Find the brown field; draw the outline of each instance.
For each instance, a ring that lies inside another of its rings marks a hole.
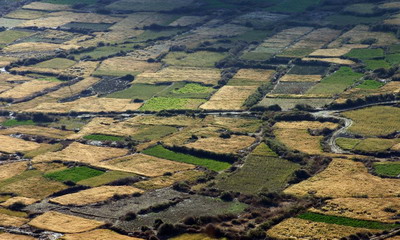
[[[23,5],[23,9],[41,10],[48,11],[57,11],[68,10],[71,8],[67,5],[53,4],[49,3],[37,2],[33,2],[24,6]]]
[[[58,44],[39,42],[31,42],[27,43],[19,43],[7,46],[1,50],[7,53],[11,53],[32,52],[39,52],[54,51],[58,49],[62,49],[67,50],[79,47],[75,45],[68,45]]]
[[[58,197],[50,199],[51,202],[56,203],[62,205],[76,205],[78,206],[92,204],[106,201],[116,195],[131,195],[137,193],[142,193],[143,191],[139,189],[133,187],[127,186],[100,186],[102,187],[97,187],[77,192],[77,193],[68,194]]]
[[[306,57],[308,58],[302,58],[302,61],[309,62],[317,61],[319,62],[323,62],[332,63],[340,65],[352,65],[357,64],[354,61],[346,59],[336,58],[312,58]]]
[[[121,76],[129,74],[134,75],[141,73],[153,73],[158,71],[161,67],[161,63],[149,63],[146,61],[136,61],[133,57],[128,56],[124,57],[116,57],[107,59],[101,63],[99,67],[94,74],[97,75],[108,75],[115,76],[113,75]]]
[[[31,151],[40,147],[40,144],[39,144],[35,142],[26,141],[21,139],[11,137],[2,135],[0,135],[0,143],[1,141],[0,148],[0,152],[10,153],[23,152]]]
[[[323,47],[326,44],[330,42],[336,38],[340,33],[340,32],[341,31],[332,29],[326,28],[322,28],[314,30],[303,37],[295,44],[290,48],[297,49],[305,48],[307,49],[312,48],[310,49],[315,49]]]
[[[334,224],[330,224],[318,222],[313,222],[297,218],[289,218],[271,228],[271,229],[267,231],[267,235],[273,238],[281,240],[286,239],[296,240],[297,239],[315,239],[324,240],[337,239],[361,232],[378,232],[371,230],[367,229],[344,226]]]
[[[104,222],[96,221],[70,215],[68,215],[53,211],[49,211],[35,218],[29,222],[29,225],[41,229],[48,230],[56,232],[65,233],[77,233],[89,231],[94,229],[100,227],[105,224]]]
[[[115,170],[135,173],[137,174],[146,176],[151,177],[161,176],[167,172],[171,172],[172,173],[195,168],[195,166],[190,164],[182,163],[159,158],[143,154],[136,154],[128,156],[124,157],[115,159],[108,161],[99,163],[98,166],[99,166],[113,170]]]
[[[27,169],[27,163],[25,162],[17,162],[13,163],[5,164],[0,165],[0,181],[10,178],[19,174],[23,172]]]
[[[280,78],[280,81],[287,82],[317,82],[321,81],[322,77],[323,76],[317,75],[299,75],[291,74],[287,74]]]
[[[238,79],[246,81],[246,80],[251,81],[267,82],[271,80],[271,79],[275,73],[275,71],[271,70],[251,69],[240,69],[233,78],[234,79]]]
[[[66,189],[68,187],[63,184],[59,182],[50,180],[41,176],[34,176],[27,178],[8,184],[1,188],[0,192],[14,193],[20,196],[37,199],[43,199],[56,192]]]
[[[115,120],[111,118],[93,118],[90,122],[83,127],[78,133],[70,136],[69,139],[75,139],[83,137],[87,135],[94,134],[100,134],[116,136],[130,136],[138,132],[140,129],[138,125],[129,121],[121,121]]]
[[[30,205],[38,201],[38,199],[29,198],[25,197],[13,197],[0,204],[0,206],[7,207],[8,207],[16,203],[23,203],[25,205]]]
[[[218,137],[201,138],[194,142],[184,145],[187,147],[204,150],[219,153],[236,153],[240,150],[245,148],[251,145],[255,140],[253,137],[232,135],[230,138],[225,139]]]
[[[400,180],[396,179],[387,179],[378,177],[371,175],[363,164],[359,162],[355,162],[351,160],[339,159],[334,159],[328,167],[322,172],[300,183],[291,186],[284,191],[287,194],[299,195],[303,196],[312,193],[319,197],[327,197],[340,198],[366,196],[372,198],[395,197],[400,193]]]
[[[101,161],[117,157],[123,156],[128,154],[128,150],[124,149],[113,148],[105,147],[100,147],[82,144],[75,142],[63,150],[58,152],[51,152],[43,154],[38,156],[33,159],[34,162],[48,162],[58,160],[64,161],[79,162],[91,164],[97,163]]]
[[[0,213],[0,226],[9,227],[19,227],[27,223],[28,221],[29,220],[24,218],[13,216],[11,216],[6,214]],[[1,238],[1,234],[0,236]]]
[[[135,83],[147,83],[151,84],[163,82],[177,82],[181,81],[198,82],[211,85],[216,85],[220,78],[220,69],[193,68],[185,67],[180,68],[176,67],[167,67],[155,73],[143,73],[138,75],[137,79],[135,79]]]
[[[18,85],[11,89],[7,91],[0,94],[0,98],[11,98],[15,99],[27,97],[39,92],[40,92],[46,89],[54,87],[60,84],[59,82],[50,82],[37,80],[33,80],[28,82]]]
[[[81,98],[77,100],[72,102],[58,103],[47,103],[49,102],[42,103],[30,110],[33,112],[60,113],[67,113],[72,111],[79,112],[124,112],[129,110],[134,111],[140,108],[143,103],[132,103],[130,99],[120,99],[106,98],[89,97],[85,98]]]
[[[61,240],[90,240],[88,239],[103,240],[142,240],[138,238],[125,236],[117,233],[110,230],[104,229],[96,229],[98,230],[93,230],[88,232],[73,234],[67,234],[58,239]]]
[[[395,217],[400,209],[400,198],[339,198],[337,199],[327,200],[325,205],[324,205],[319,208],[313,208],[308,211],[310,211],[328,215],[332,215],[345,217],[364,220],[384,222],[390,223],[394,223],[398,220]],[[386,208],[391,209],[398,212],[391,212],[385,211]]]
[[[65,131],[53,128],[42,127],[38,126],[16,126],[18,127],[14,127],[5,129],[0,129],[0,135],[7,135],[21,133],[19,134],[24,134],[41,136],[51,138],[60,139],[64,139],[66,138],[74,132],[70,131]]]
[[[258,86],[224,86],[216,92],[207,102],[200,106],[201,109],[212,110],[239,110],[243,109],[243,105],[246,99],[253,93],[254,93]]]
[[[172,186],[175,182],[192,181],[193,181],[200,177],[204,175],[204,171],[194,170],[190,170],[188,171],[184,171],[178,172],[174,174],[171,176],[161,176],[149,179],[150,180],[142,181],[138,182],[133,185],[134,186],[141,189],[151,191],[149,190],[154,190],[168,187]]]
[[[4,233],[0,234],[0,239],[5,240],[35,240],[36,238],[29,236],[23,235],[19,235],[7,233]]]

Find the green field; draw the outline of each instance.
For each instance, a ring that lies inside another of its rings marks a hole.
[[[21,121],[14,119],[11,119],[7,120],[5,122],[1,123],[2,126],[9,127],[17,126],[30,125],[36,125],[36,123],[31,120],[21,120]]]
[[[373,165],[375,173],[384,176],[396,177],[400,175],[400,164],[396,163],[377,163]]]
[[[151,126],[147,127],[137,133],[133,135],[132,134],[133,139],[141,141],[146,141],[151,140],[158,139],[162,137],[166,136],[175,132],[178,131],[177,128],[169,126]]]
[[[125,141],[125,139],[124,137],[116,136],[107,135],[99,134],[94,134],[90,135],[87,135],[83,137],[83,138],[87,140],[100,141],[116,141],[118,142]]]
[[[76,167],[50,173],[43,175],[47,178],[63,182],[67,181],[71,181],[76,183],[85,179],[86,179],[102,175],[105,172],[91,168],[84,166],[82,167]]]
[[[213,91],[216,91],[211,87],[203,86],[203,85],[196,83],[175,82],[167,91],[165,91],[157,96],[165,97],[184,98],[198,98],[196,99],[204,98],[208,98]]]
[[[244,60],[253,61],[264,61],[270,59],[273,55],[274,54],[262,52],[245,52],[240,58]]]
[[[346,57],[359,59],[362,60],[366,60],[371,59],[384,57],[384,50],[380,48],[376,48],[378,49],[352,49],[349,53],[345,54]]]
[[[354,150],[365,152],[383,152],[387,151],[392,147],[399,141],[397,141],[393,139],[373,138],[368,138],[363,140],[358,144],[354,147]]]
[[[171,85],[158,85],[142,84],[138,83],[140,84],[133,84],[130,88],[117,92],[108,95],[105,97],[111,98],[132,99],[136,99],[147,100],[151,98],[170,86]]]
[[[337,138],[336,140],[336,144],[341,148],[345,150],[353,150],[356,146],[358,144],[363,140],[358,139],[348,138]]]
[[[206,101],[203,99],[190,99],[180,98],[158,97],[154,97],[147,101],[146,102],[139,110],[144,111],[159,111],[163,110],[180,109],[184,110],[189,109],[197,109],[199,105],[200,105]]]
[[[206,158],[201,158],[190,155],[189,154],[177,153],[167,149],[160,145],[157,145],[157,146],[149,148],[143,151],[144,154],[175,161],[187,163],[202,166],[214,171],[221,171],[226,169],[230,167],[232,165],[230,163],[215,160]]]
[[[255,150],[246,160],[242,168],[230,174],[220,174],[216,179],[216,187],[222,190],[228,191],[239,192],[246,194],[256,194],[260,192],[276,192],[280,191],[286,187],[288,181],[294,172],[300,168],[300,165],[281,158],[276,157],[276,154],[268,150],[266,145],[264,143],[265,150],[261,149]]]
[[[361,84],[359,85],[355,88],[366,89],[377,89],[383,86],[385,84],[380,82],[379,82],[375,80],[366,80]]]
[[[42,68],[61,69],[66,69],[74,65],[77,62],[64,58],[56,58],[42,62],[39,63],[35,65],[32,66],[38,68]]]
[[[389,69],[391,66],[391,64],[384,60],[364,60],[365,65],[366,63],[366,68],[369,70],[375,70],[380,68]]]
[[[138,176],[132,173],[117,171],[108,171],[101,175],[85,179],[77,182],[77,184],[84,185],[84,186],[97,187],[102,185],[107,184],[120,179],[131,177],[133,177]]]
[[[13,30],[10,30],[6,31],[0,32],[0,44],[9,44],[19,39],[27,37],[33,35],[33,33],[32,32]]]
[[[391,64],[393,64],[391,65],[400,64],[400,54],[398,53],[394,53],[396,54],[390,54],[386,55],[385,60]]]
[[[373,221],[360,220],[351,218],[336,216],[325,215],[316,213],[308,212],[296,216],[298,217],[298,218],[311,221],[317,222],[321,222],[330,224],[334,224],[353,227],[362,228],[372,229],[387,230],[395,228],[400,226],[400,225],[396,224],[392,224]]]
[[[220,61],[221,60],[227,56],[227,54],[225,53],[212,52],[204,51],[199,51],[197,52],[192,53],[180,52],[170,52],[163,60],[166,64],[174,66],[198,67],[214,67],[216,62]]]
[[[345,89],[356,83],[363,75],[363,74],[355,72],[349,67],[341,67],[340,69],[331,75],[321,80],[322,81],[306,92],[309,94],[326,94],[333,95],[342,93]]]

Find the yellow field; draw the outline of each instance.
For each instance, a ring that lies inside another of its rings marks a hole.
[[[132,186],[145,190],[154,190],[168,187],[172,186],[175,182],[189,181],[193,181],[200,177],[204,175],[204,171],[194,170],[190,170],[188,171],[184,171],[178,172],[174,174],[171,176],[161,176],[153,178],[150,178],[149,180],[137,182]]]
[[[93,164],[100,162],[100,161],[122,156],[128,154],[128,150],[124,149],[113,148],[105,147],[100,147],[82,144],[75,142],[63,150],[58,152],[51,152],[43,154],[38,156],[33,159],[34,162],[48,162],[58,160],[76,162],[80,162],[84,163]]]
[[[396,179],[390,179],[382,178],[371,175],[362,163],[344,159],[334,159],[326,169],[320,173],[302,182],[291,186],[284,191],[284,193],[302,196],[312,193],[319,197],[325,197],[340,198],[366,196],[371,197],[369,198],[396,197],[400,192],[400,180]]]
[[[94,74],[101,75],[111,75],[111,76],[115,75],[120,76],[129,74],[134,75],[141,73],[154,73],[158,71],[161,67],[161,63],[149,63],[145,61],[138,61],[134,58],[129,56],[123,57],[116,57],[107,59],[101,63],[99,67]]]
[[[10,178],[19,174],[23,172],[27,169],[27,163],[25,162],[17,162],[13,163],[5,164],[0,165],[0,181]]]
[[[5,240],[35,240],[36,238],[24,235],[19,235],[7,233],[3,233],[1,234],[0,235],[0,239]]]
[[[262,122],[263,121],[251,119],[237,118],[233,117],[233,118],[228,117],[212,116],[207,116],[204,121],[204,122],[209,124],[209,125],[225,129],[227,129],[233,132],[256,133],[261,126]]]
[[[104,229],[96,229],[98,230],[93,230],[88,232],[73,234],[67,234],[58,239],[61,240],[90,240],[88,239],[103,240],[142,240],[138,238],[125,236],[117,233],[110,230]]]
[[[57,11],[68,10],[71,8],[67,5],[55,4],[39,2],[33,2],[22,7],[25,9],[39,10],[52,11]]]
[[[346,59],[336,58],[310,58],[306,57],[308,58],[303,58],[302,61],[309,62],[315,62],[313,61],[321,62],[325,62],[332,63],[340,65],[352,65],[357,64],[354,61]]]
[[[234,79],[239,79],[244,80],[244,83],[247,80],[253,81],[266,82],[270,81],[273,76],[275,73],[275,71],[271,70],[251,69],[240,69],[233,78]]]
[[[278,128],[291,129],[303,129],[307,130],[308,129],[312,129],[314,130],[327,128],[332,130],[338,127],[339,125],[335,123],[329,122],[324,122],[324,123],[316,121],[299,121],[295,122],[279,122],[274,125],[274,127]]]
[[[23,152],[31,151],[40,147],[40,144],[39,144],[35,142],[26,141],[21,139],[11,137],[2,135],[0,135],[0,143],[1,141],[0,148],[0,152],[10,153]]]
[[[29,20],[32,19],[36,19],[44,16],[48,13],[47,12],[41,11],[35,11],[20,9],[18,9],[6,15],[7,18],[21,19],[25,19]]]
[[[378,232],[375,230],[368,230],[361,228],[357,228],[332,224],[323,223],[319,222],[313,222],[306,220],[295,218],[289,218],[271,228],[271,229],[267,231],[267,235],[274,238],[281,240],[285,239],[285,240],[289,239],[293,240],[300,239],[315,239],[324,240],[339,239],[354,234],[362,232]]]
[[[27,97],[32,95],[35,93],[40,92],[46,89],[54,87],[60,84],[59,82],[52,82],[36,80],[34,80],[18,85],[11,89],[7,91],[0,94],[0,98],[13,98],[15,99]]]
[[[58,197],[50,199],[51,202],[63,205],[76,205],[78,206],[91,204],[96,203],[103,202],[111,198],[115,195],[131,195],[137,193],[142,193],[143,191],[139,189],[133,187],[127,186],[100,186],[102,187],[97,187],[77,192],[77,193],[68,194]]]
[[[18,127],[14,127],[0,130],[0,135],[5,135],[16,134],[16,133],[41,136],[51,138],[60,139],[64,139],[74,133],[71,131],[65,131],[53,128],[42,127],[38,126],[16,126]]]
[[[280,78],[280,81],[287,82],[319,82],[322,78],[322,76],[318,75],[299,75],[291,74],[287,74]]]
[[[219,153],[236,153],[240,150],[245,148],[251,145],[255,141],[254,137],[233,135],[229,138],[225,139],[218,137],[201,138],[196,141],[192,143],[187,144],[184,146],[191,148]]]
[[[62,49],[67,50],[79,47],[75,45],[66,45],[49,43],[39,42],[30,42],[28,43],[19,43],[7,46],[1,50],[8,53],[33,52],[37,52],[54,51],[58,49]]]
[[[30,110],[33,112],[58,113],[67,113],[72,111],[79,112],[102,112],[100,111],[109,112],[124,112],[129,110],[134,111],[138,109],[142,106],[142,103],[132,103],[130,99],[120,99],[106,98],[89,97],[85,98],[81,98],[77,100],[72,102],[58,103],[49,103],[47,102],[39,104],[40,105]]]
[[[134,154],[126,157],[115,159],[108,161],[99,163],[98,166],[110,169],[115,170],[130,172],[150,177],[161,176],[166,172],[170,172],[172,173],[195,168],[195,166],[190,164],[183,163],[162,159],[155,157],[143,154]]]
[[[140,73],[135,81],[137,83],[147,83],[151,84],[165,82],[176,82],[185,81],[194,82],[198,82],[211,85],[216,85],[220,78],[220,69],[195,68],[183,67],[182,68],[174,67],[167,67],[155,73]]]
[[[126,121],[128,124],[128,122],[136,125],[156,125],[177,126],[184,126],[186,127],[200,124],[203,120],[199,118],[194,118],[183,115],[174,116],[170,117],[161,117],[152,115],[150,116],[137,116]]]
[[[29,198],[25,197],[13,197],[0,204],[0,206],[7,207],[8,207],[16,203],[23,203],[25,205],[30,205],[38,201],[38,199]]]
[[[41,229],[48,230],[56,232],[65,233],[77,233],[89,231],[99,227],[105,224],[104,222],[97,221],[60,213],[59,212],[49,211],[35,218],[29,222],[29,225]]]
[[[11,227],[19,227],[27,223],[28,221],[28,219],[22,218],[21,217],[11,216],[6,214],[0,213],[0,226]]]
[[[209,101],[200,106],[201,109],[212,110],[239,110],[243,109],[243,105],[246,99],[257,90],[257,86],[224,86],[216,92]]]
[[[397,221],[395,217],[400,209],[400,198],[339,198],[337,199],[327,200],[325,205],[324,205],[319,208],[313,208],[308,211],[310,211],[328,215],[332,215],[364,220],[384,222],[390,223],[394,223]],[[391,212],[385,211],[386,207],[394,210],[398,212]]]

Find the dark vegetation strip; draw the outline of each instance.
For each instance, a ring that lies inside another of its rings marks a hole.
[[[330,224],[334,224],[353,227],[361,228],[374,229],[387,230],[395,228],[400,226],[399,224],[392,224],[373,221],[362,220],[344,217],[319,214],[319,213],[306,212],[297,216],[298,218],[315,222],[321,222]]]

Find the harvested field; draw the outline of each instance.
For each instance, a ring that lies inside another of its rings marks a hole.
[[[396,198],[339,198],[337,199],[327,200],[326,205],[324,205],[319,208],[313,208],[308,211],[319,213],[322,214],[345,217],[356,219],[371,221],[377,221],[387,223],[395,223],[396,221],[395,217],[400,209],[400,199]],[[384,211],[388,209],[392,209],[392,211]]]
[[[141,240],[141,239],[133,237],[129,237],[124,235],[119,234],[110,230],[103,229],[99,229],[97,230],[93,230],[88,232],[73,234],[67,234],[61,237],[59,240],[86,240],[90,239],[103,240],[111,240],[109,239],[116,240]]]
[[[0,152],[10,153],[25,152],[34,150],[40,147],[40,144],[39,144],[35,142],[26,141],[21,139],[11,137],[2,135],[0,135],[0,141],[1,143],[0,148]]]
[[[164,57],[163,60],[166,64],[174,66],[195,67],[204,67],[211,68],[215,66],[215,63],[221,60],[227,56],[227,54],[215,52],[199,51],[193,53],[177,52],[171,52]]]
[[[308,81],[299,81],[293,82],[283,81],[278,83],[275,87],[267,96],[273,96],[277,94],[282,94],[284,95],[289,94],[302,95],[306,92],[316,84],[316,82]]]
[[[238,118],[223,117],[217,116],[207,116],[205,120],[206,122],[210,122],[210,125],[221,128],[229,130],[233,132],[252,133],[254,133],[258,131],[261,126],[262,122],[259,120],[248,119]]]
[[[166,188],[171,186],[175,183],[188,181],[189,182],[193,182],[206,174],[202,171],[196,170],[189,170],[187,171],[183,171],[175,173],[170,176],[162,176],[151,178],[148,180],[138,182],[133,185],[133,186],[144,190],[149,191]]]
[[[234,135],[229,138],[225,139],[218,137],[201,138],[194,142],[184,145],[187,147],[208,151],[219,153],[228,153],[226,154],[232,153],[234,154],[239,152],[240,150],[245,148],[251,145],[256,140],[252,137],[246,136],[240,136]]]
[[[134,111],[141,107],[142,103],[133,103],[128,99],[116,99],[106,98],[89,97],[85,98],[81,98],[77,100],[72,102],[60,103],[42,103],[30,110],[33,112],[61,113],[67,113],[72,111],[79,112],[124,112],[129,110]]]
[[[0,135],[2,135],[19,134],[17,133],[24,134],[38,136],[49,137],[47,138],[63,139],[67,138],[70,135],[74,133],[71,131],[65,131],[53,128],[42,127],[38,126],[17,126],[15,127],[3,129],[0,130]]]
[[[350,118],[355,122],[349,129],[350,132],[357,134],[368,136],[378,136],[387,135],[400,130],[400,121],[398,117],[400,113],[400,109],[398,108],[387,106],[377,106],[341,113],[346,117]]]
[[[179,109],[183,110],[192,109],[196,109],[207,100],[201,99],[177,98],[167,97],[155,97],[145,102],[145,104],[139,109],[142,111],[159,111],[166,110]]]
[[[1,206],[5,207],[9,207],[16,203],[21,203],[25,205],[30,205],[38,201],[38,199],[29,198],[25,197],[13,197],[0,204]]]
[[[26,170],[27,168],[27,163],[25,162],[15,162],[17,163],[12,163],[0,165],[0,181],[6,180],[7,179],[20,174]]]
[[[20,19],[24,19],[28,20],[35,19],[43,17],[48,14],[47,12],[43,11],[30,10],[18,9],[6,15],[7,18]]]
[[[57,11],[70,10],[70,6],[66,5],[59,4],[55,4],[40,2],[33,2],[24,6],[23,5],[23,9],[41,10],[48,11]]]
[[[280,81],[285,82],[319,82],[322,78],[322,76],[318,75],[299,75],[291,74],[287,74],[280,78]]]
[[[10,98],[17,99],[21,98],[28,97],[34,94],[45,90],[56,86],[60,84],[59,82],[54,82],[37,80],[33,80],[28,82],[18,85],[11,89],[0,94],[1,99],[2,98]]]
[[[17,19],[4,18],[0,18],[0,27],[9,28],[13,28],[24,22],[25,22],[25,20]]]
[[[361,232],[370,232],[373,230],[369,230],[361,228],[356,228],[347,226],[343,226],[334,224],[330,224],[318,222],[314,222],[297,218],[290,218],[285,220],[267,231],[267,235],[274,238],[282,240],[287,239],[337,239]]]
[[[0,239],[5,240],[35,240],[36,238],[30,236],[24,235],[19,235],[7,233],[1,233],[0,235]]]
[[[192,118],[187,116],[181,115],[174,116],[170,117],[162,117],[153,115],[151,116],[137,116],[133,118],[127,120],[127,122],[130,122],[131,124],[140,125],[156,125],[177,126],[187,127],[198,124],[200,124],[202,120],[198,118]]]
[[[104,76],[123,76],[129,74],[133,75],[137,75],[141,73],[153,73],[160,69],[161,65],[158,63],[149,63],[145,61],[138,61],[132,57],[129,56],[125,57],[116,57],[107,59],[101,63],[99,67],[94,74]]]
[[[100,147],[82,144],[75,142],[68,146],[68,147],[61,151],[57,152],[46,153],[38,156],[33,159],[34,162],[48,162],[58,160],[64,161],[79,162],[91,164],[95,164],[101,161],[117,157],[123,156],[128,154],[128,150],[124,149],[113,148],[105,147]]]
[[[356,63],[354,61],[345,59],[337,58],[312,58],[308,57],[306,58],[302,58],[302,61],[307,62],[323,62],[336,64],[341,65],[355,65]]]
[[[9,215],[1,213],[0,214],[0,226],[9,227],[20,227],[28,222],[28,219],[23,218]],[[0,235],[1,238],[3,236],[1,235]]]
[[[102,187],[97,187],[86,190],[80,191],[76,193],[69,194],[54,198],[50,199],[51,202],[56,203],[62,205],[75,205],[79,206],[103,202],[111,198],[116,195],[132,195],[138,193],[142,193],[143,191],[133,187],[127,186],[100,186]]]
[[[28,53],[35,52],[51,52],[56,50],[59,49],[70,50],[68,49],[78,48],[78,46],[74,45],[66,45],[49,43],[39,42],[31,42],[27,43],[19,43],[11,45],[8,46],[1,50],[7,53],[19,53],[30,52]]]
[[[339,48],[335,48],[321,49],[316,50],[309,55],[311,57],[340,57],[346,54],[353,49],[364,48],[366,48],[370,45],[358,44],[346,44],[348,45],[343,45],[343,46]]]
[[[183,81],[194,82],[198,82],[210,85],[216,85],[220,78],[220,70],[212,68],[206,69],[208,68],[185,68],[167,67],[155,73],[143,73],[138,75],[135,81],[137,83],[147,83],[152,84],[166,82],[178,82]]]
[[[209,101],[199,107],[202,109],[211,110],[239,110],[243,109],[243,105],[246,99],[253,93],[254,93],[258,86],[224,86],[214,94]]]
[[[328,167],[322,172],[300,183],[291,186],[284,191],[287,194],[299,195],[303,196],[311,193],[312,194],[319,197],[330,197],[337,198],[354,197],[367,196],[370,198],[395,197],[400,193],[399,189],[400,181],[396,179],[390,179],[382,178],[371,175],[363,164],[359,162],[355,162],[351,160],[339,159],[334,159]]]
[[[46,230],[63,233],[77,233],[89,231],[94,229],[100,227],[106,223],[97,221],[60,213],[59,212],[49,211],[35,218],[31,221],[29,223],[30,226]]]
[[[296,43],[290,48],[294,49],[316,49],[320,48],[329,43],[337,37],[341,32],[341,31],[328,28],[321,28],[314,30],[303,37]]]
[[[228,83],[228,85],[232,85],[245,86],[254,85],[258,86],[264,83],[270,82],[275,73],[275,71],[271,70],[251,69],[240,69],[235,75]]]
[[[143,154],[136,154],[99,163],[98,166],[114,170],[129,172],[150,177],[160,176],[165,174],[167,171],[172,173],[190,169],[192,169],[196,166],[189,164],[176,162],[147,155]]]

